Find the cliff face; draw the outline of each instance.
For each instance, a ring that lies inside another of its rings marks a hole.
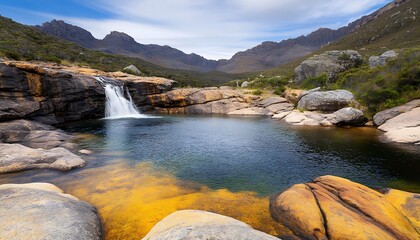
[[[136,103],[142,107],[147,105],[146,96],[152,94],[159,94],[172,88],[175,82],[171,80],[160,78],[148,78],[138,77],[122,73],[107,73],[96,70],[61,66],[45,63],[11,62],[0,62],[0,121],[6,121],[18,119],[29,119],[48,124],[56,124],[87,119],[95,119],[104,117],[105,107],[105,93],[103,88],[94,76],[103,76],[125,85],[135,96]]]

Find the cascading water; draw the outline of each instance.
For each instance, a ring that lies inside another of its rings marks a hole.
[[[104,86],[106,98],[105,114],[105,118],[108,119],[131,118],[147,118],[150,116],[142,115],[134,104],[128,90],[126,92],[128,99],[124,96],[124,92],[123,87],[115,84],[100,77],[95,78]]]

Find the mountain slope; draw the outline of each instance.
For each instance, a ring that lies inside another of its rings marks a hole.
[[[137,66],[144,74],[169,78],[176,80],[182,86],[190,85],[191,86],[209,86],[218,85],[231,80],[239,78],[246,77],[246,75],[235,75],[218,72],[200,73],[191,71],[170,69],[159,66],[137,58],[132,58],[125,56],[108,54],[101,52],[88,49],[67,41],[61,40],[43,33],[36,28],[20,24],[4,17],[0,16],[0,57],[2,56],[16,59],[29,60],[51,61],[61,63],[61,62],[87,66],[106,71],[118,71],[131,64]],[[89,34],[85,32],[84,34],[75,33],[84,40],[86,45],[91,44]]]

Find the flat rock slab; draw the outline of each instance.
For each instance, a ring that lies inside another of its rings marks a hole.
[[[85,165],[85,161],[83,159],[64,148],[54,148],[49,150],[41,149],[35,149],[24,146],[20,144],[0,144],[0,174],[4,173],[20,171],[32,169],[38,169],[42,168],[55,169],[63,171],[67,171],[77,167],[81,167]]]
[[[377,128],[386,132],[385,137],[389,140],[394,142],[405,143],[420,143],[420,107],[414,108],[410,111],[400,114],[395,117],[390,119]]]
[[[278,238],[259,231],[255,230],[248,225],[232,218],[208,212],[195,210],[182,210],[171,214],[157,224],[152,229],[143,240],[184,240],[201,239],[224,240],[236,240],[240,239],[247,240],[278,240]]]
[[[66,133],[51,126],[40,123],[34,121],[22,120],[13,120],[15,121],[1,122],[0,125],[0,142],[7,143],[18,143],[28,147],[35,148],[40,148],[49,149],[57,147],[62,147],[70,149],[76,148],[75,144],[71,142],[74,137]]]
[[[270,115],[270,111],[268,109],[259,107],[249,107],[251,108],[247,108],[238,110],[231,112],[228,113],[228,115],[254,115],[259,116],[257,115],[263,116]]]
[[[102,231],[101,222],[96,209],[92,206],[68,194],[64,194],[62,190],[51,184],[45,183],[34,183],[30,184],[8,184],[0,185],[0,239],[15,240],[49,239],[60,240],[97,240],[102,239]]]
[[[384,239],[419,239],[419,225],[420,213],[417,208],[420,204],[420,195],[406,192],[394,194],[383,194],[360,184],[352,182],[343,178],[332,176],[322,176],[308,183],[295,185],[273,198],[270,203],[270,211],[273,218],[293,231],[295,235],[303,239]]]
[[[383,124],[387,121],[403,113],[411,111],[414,108],[420,107],[420,99],[415,99],[417,100],[410,101],[409,103],[399,106],[382,111],[374,115],[373,119],[374,125],[379,126]]]

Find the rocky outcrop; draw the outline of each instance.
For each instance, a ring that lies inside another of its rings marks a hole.
[[[64,194],[62,190],[51,184],[45,183],[34,183],[30,184],[10,184],[0,185],[0,239],[16,240],[43,239],[95,240],[102,239],[102,230],[100,218],[95,208],[88,204],[79,200],[71,195]]]
[[[420,205],[420,194],[415,194],[390,191],[388,194],[382,194],[365,186],[342,178],[331,176],[323,176],[305,184],[298,184],[293,186],[277,196],[272,198],[270,204],[270,211],[273,218],[280,223],[292,230],[295,235],[304,239],[419,239],[420,235],[418,231],[419,225],[417,220],[420,216],[417,210]]]
[[[142,74],[140,70],[135,66],[134,65],[130,65],[128,66],[123,69],[124,71],[134,75],[140,75]]]
[[[406,104],[388,109],[375,114],[373,118],[373,123],[377,126],[379,126],[383,124],[387,121],[403,113],[410,112],[413,108],[420,107],[420,99],[416,99]]]
[[[71,142],[74,138],[73,136],[69,135],[63,131],[55,128],[54,127],[36,122],[25,120],[13,120],[15,121],[4,122],[0,122],[0,142],[5,143],[19,143],[25,146],[33,148],[40,148],[49,149],[59,147],[63,147],[69,149],[74,149],[76,148],[75,144]]]
[[[105,106],[105,91],[96,78],[96,76],[102,76],[113,80],[127,86],[131,93],[135,96],[134,101],[141,107],[147,105],[147,95],[154,94],[158,94],[169,90],[175,85],[174,81],[162,78],[156,78],[142,77],[126,74],[121,72],[107,73],[98,70],[76,67],[71,67],[46,63],[39,63],[19,62],[14,61],[10,62],[0,62],[0,121],[6,121],[24,118],[33,120],[48,124],[55,124],[79,120],[88,119],[100,118],[104,116]]]
[[[281,114],[273,116],[273,118],[284,119],[288,123],[292,125],[303,126],[334,126],[332,125],[341,126],[364,126],[367,120],[362,111],[349,107],[348,108],[344,108],[330,114],[325,114],[317,112],[305,111],[303,112],[295,110],[288,113],[286,112],[281,115]]]
[[[405,143],[411,143],[420,144],[420,106],[407,112],[400,114],[395,117],[390,119],[383,124],[378,127],[378,129],[386,132],[385,135],[386,139],[394,142]]]
[[[77,167],[81,167],[85,165],[85,161],[83,159],[64,148],[54,148],[49,150],[41,149],[35,149],[24,146],[20,144],[8,144],[0,143],[0,174],[4,173],[20,171],[32,169],[40,169],[42,168],[55,169],[63,171],[67,171]]]
[[[150,105],[154,107],[156,112],[163,113],[206,114],[226,114],[241,109],[248,108],[253,101],[259,97],[246,96],[240,91],[225,89],[224,90],[217,88],[206,88],[202,89],[192,88],[190,89],[177,89],[161,94],[151,95],[148,97]]]
[[[389,50],[391,51],[388,51],[379,56],[371,56],[369,59],[369,65],[371,68],[375,67],[387,65],[386,64],[388,60],[388,59],[392,59],[397,57],[399,55],[393,50]]]
[[[298,103],[297,108],[303,110],[315,111],[330,112],[336,111],[342,108],[347,107],[354,101],[354,97],[352,93],[348,91],[344,90],[327,91],[323,92],[324,91],[315,90],[317,91],[303,92]]]
[[[296,76],[295,83],[301,83],[306,79],[312,77],[317,77],[326,74],[328,82],[333,82],[337,74],[341,72],[354,67],[358,65],[362,62],[362,56],[356,51],[350,50],[340,51],[336,50],[334,51],[328,51],[323,53],[319,55],[316,55],[304,61],[294,70]]]
[[[192,239],[204,239],[225,240],[248,239],[271,240],[279,239],[277,238],[253,229],[248,225],[232,218],[208,212],[195,210],[182,210],[171,214],[157,224],[152,229],[143,240],[158,240],[171,239],[175,240]]]

